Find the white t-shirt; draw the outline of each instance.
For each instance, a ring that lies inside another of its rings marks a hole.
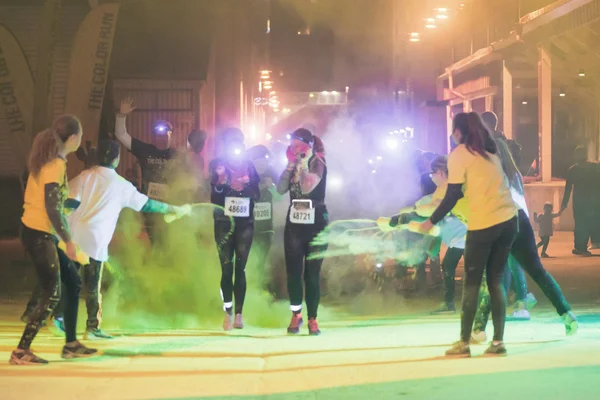
[[[525,196],[519,193],[515,188],[511,186],[510,188],[511,196],[514,202],[518,208],[524,211],[527,216],[528,217],[529,217],[529,213],[526,201]]]
[[[133,185],[110,168],[98,166],[85,171],[69,182],[70,191],[69,198],[77,200],[82,204],[68,217],[69,225],[74,242],[91,258],[98,261],[108,261],[108,248],[116,227],[119,215],[123,208],[130,208],[139,212],[148,200],[147,196],[139,192]]]

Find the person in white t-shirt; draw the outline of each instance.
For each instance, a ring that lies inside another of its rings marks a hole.
[[[85,337],[92,335],[98,338],[112,338],[100,329],[101,315],[101,301],[100,288],[103,264],[108,258],[108,248],[115,230],[120,212],[125,208],[130,208],[138,212],[166,214],[174,214],[179,217],[190,213],[191,205],[175,206],[151,199],[146,195],[139,192],[129,181],[117,174],[115,170],[120,160],[120,147],[117,142],[110,140],[100,142],[98,149],[99,165],[84,171],[70,182],[70,192],[66,207],[75,209],[67,219],[73,236],[82,250],[90,257],[90,264],[83,266],[84,283],[86,290],[86,303],[88,315]]]

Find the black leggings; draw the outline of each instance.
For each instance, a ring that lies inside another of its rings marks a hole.
[[[216,243],[222,270],[221,283],[221,293],[224,304],[224,308],[227,312],[233,307],[233,297],[235,297],[235,314],[241,314],[242,312],[246,293],[246,279],[245,270],[249,254],[252,246],[254,229],[254,222],[249,220],[241,219],[235,219],[232,231],[232,223],[228,220],[215,220],[214,231]],[[234,256],[235,258],[235,284],[234,281]]]
[[[534,232],[529,219],[523,210],[519,210],[519,232],[511,250],[511,255],[519,263],[525,271],[541,289],[546,297],[551,301],[557,312],[561,316],[566,313],[571,309],[564,296],[560,287],[554,279],[544,268],[539,257],[535,240]],[[486,310],[485,297],[485,287],[482,290],[482,301],[480,307],[481,316],[475,329],[483,331],[486,326],[489,309]]]
[[[313,254],[317,254],[327,250],[327,245],[320,245],[316,246],[311,243],[326,226],[325,223],[309,225],[293,224],[288,221],[285,228],[284,237],[284,248],[286,264],[288,294],[290,298],[290,308],[295,312],[300,312],[302,307],[304,294],[302,278],[304,273],[304,283],[306,290],[305,300],[306,300],[308,319],[317,318],[317,313],[320,300],[320,273],[323,261],[321,257],[309,260],[309,256]]]
[[[67,343],[76,341],[76,330],[79,296],[81,288],[81,282],[75,265],[62,250],[58,249],[56,237],[48,233],[34,230],[22,226],[22,241],[34,264],[38,278],[39,286],[39,300],[30,315],[18,347],[26,350],[30,348],[32,342],[39,331],[43,322],[51,315],[61,296],[61,282],[63,283],[66,291],[65,296],[64,319]]]
[[[460,260],[464,254],[464,249],[456,248],[452,247],[447,249],[447,251],[442,262],[442,268],[444,275],[445,296],[444,298],[446,305],[454,305],[455,289],[455,276],[457,267]]]
[[[96,260],[90,259],[90,263],[82,267],[77,264],[76,265],[83,276],[83,285],[85,292],[86,305],[88,318],[85,326],[90,329],[98,329],[101,322],[102,311],[101,302],[102,302],[101,287],[103,263]],[[41,288],[39,282],[27,306],[23,316],[28,319],[39,302],[41,295]],[[64,284],[62,286],[61,297],[53,312],[53,318],[64,318],[64,313],[65,293]]]
[[[503,276],[506,263],[518,229],[518,221],[516,217],[487,229],[467,231],[465,258],[465,282],[463,288],[462,310],[461,317],[461,340],[468,344],[470,339],[474,320],[478,305],[479,293],[484,273],[485,272],[491,298],[492,314],[494,326],[494,340],[503,341],[506,305],[505,291],[503,285]]]

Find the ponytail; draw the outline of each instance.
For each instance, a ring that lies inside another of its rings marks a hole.
[[[33,142],[29,158],[29,170],[32,175],[37,178],[43,166],[57,157],[62,147],[57,134],[51,129],[47,129],[37,134]]]
[[[320,156],[324,156],[325,154],[325,150],[324,145],[321,139],[317,136],[313,135],[313,153],[315,154],[319,154]]]
[[[54,122],[51,128],[45,130],[37,134],[33,142],[29,157],[28,167],[31,174],[37,178],[44,165],[53,160],[63,151],[64,145],[71,136],[81,134],[82,130],[81,123],[77,117],[70,115],[64,115],[57,118]]]

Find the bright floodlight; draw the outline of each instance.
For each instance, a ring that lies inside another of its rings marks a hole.
[[[236,148],[234,151],[235,156],[236,155],[240,155],[241,154],[241,150]]]
[[[398,142],[396,138],[389,138],[387,139],[386,140],[386,145],[388,149],[393,150],[397,149],[398,145]]]
[[[378,268],[379,269],[383,267],[383,264],[379,263],[377,265],[376,263],[376,268]]]

